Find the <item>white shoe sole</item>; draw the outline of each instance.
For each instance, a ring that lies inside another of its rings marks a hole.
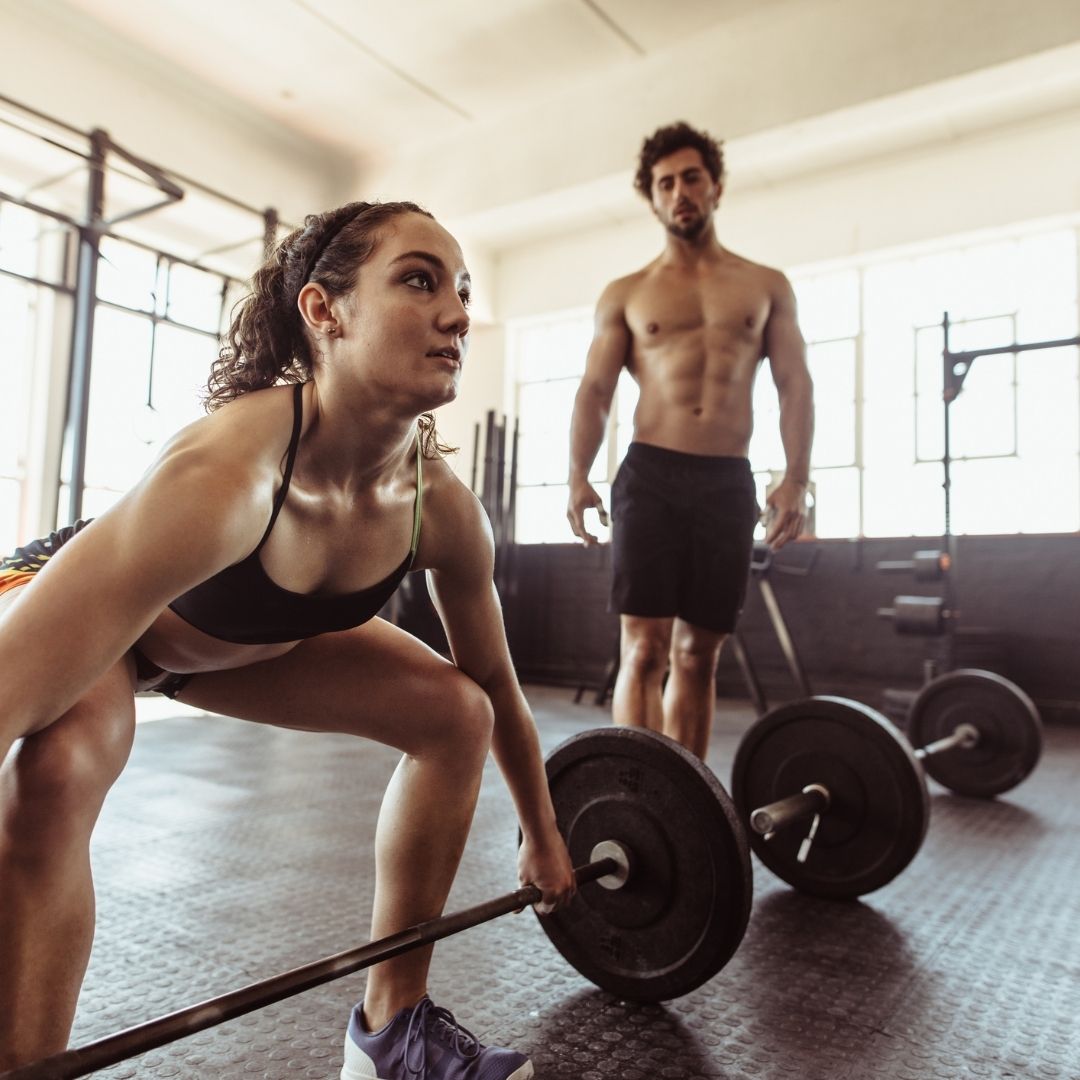
[[[359,1072],[359,1068],[362,1063],[355,1060],[351,1063],[346,1061],[340,1073],[340,1080],[381,1080],[373,1071]],[[510,1075],[506,1080],[529,1080],[534,1077],[534,1070],[531,1062],[527,1061]],[[370,1058],[360,1052],[359,1055],[370,1062]],[[357,1053],[355,1047],[353,1053]]]

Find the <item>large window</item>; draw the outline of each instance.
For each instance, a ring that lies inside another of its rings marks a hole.
[[[842,267],[791,272],[816,393],[816,433],[811,474],[816,535],[825,537],[933,535],[944,529],[942,315],[949,312],[952,351],[1076,337],[1080,332],[1077,273],[1080,231],[1074,227],[1021,230],[993,241],[955,242],[916,255],[867,258]],[[951,528],[958,533],[1070,532],[1080,529],[1080,349],[1072,347],[977,358],[950,413],[952,471]],[[515,364],[522,453],[534,466],[520,475],[516,537],[521,542],[568,541],[565,513],[570,411],[592,333],[591,312],[575,312],[513,325],[509,338],[511,362]],[[755,429],[749,452],[762,504],[768,485],[777,481],[785,468],[776,391],[765,364],[754,387]],[[625,372],[592,477],[603,497],[629,440],[636,389]]]
[[[58,361],[66,362],[66,355],[57,355],[57,341],[65,341],[70,330],[72,309],[70,271],[74,232],[51,218],[16,205],[0,201],[0,441],[0,551],[7,551],[33,533],[41,518],[45,435],[51,418],[62,419],[62,387],[56,388],[51,377]]]
[[[85,319],[76,327],[75,296],[78,280],[88,289],[89,278],[75,274],[81,236],[99,239],[89,389],[89,410],[81,475],[82,517],[98,515],[135,482],[172,433],[202,413],[200,397],[230,308],[260,256],[269,231],[280,226],[272,211],[257,211],[186,179],[180,186],[121,150],[105,136],[93,136],[5,101],[0,102],[0,403],[0,552],[71,519],[70,480],[77,472],[79,406],[67,417],[71,363],[91,324]],[[90,190],[97,190],[101,213],[92,234],[83,228]]]

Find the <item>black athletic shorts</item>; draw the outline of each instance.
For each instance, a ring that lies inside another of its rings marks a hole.
[[[32,578],[59,549],[91,522],[81,520],[17,549],[10,556],[0,556],[0,594],[29,583]],[[193,676],[169,672],[150,661],[134,644],[130,649],[135,663],[137,676],[142,684],[153,682],[147,689],[174,699]]]
[[[759,516],[754,479],[746,458],[695,455],[632,442],[616,476],[611,492],[613,577],[610,610],[622,614],[649,617],[678,617],[693,625],[721,633],[732,632],[745,597],[755,528]]]

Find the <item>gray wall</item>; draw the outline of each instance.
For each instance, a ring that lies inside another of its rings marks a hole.
[[[1038,701],[1046,719],[1080,717],[1080,535],[958,537],[954,578],[960,629],[958,664],[990,668],[1012,679]],[[923,660],[941,648],[938,640],[899,635],[875,613],[898,593],[936,595],[937,585],[916,583],[911,576],[878,573],[877,561],[909,558],[913,550],[940,546],[940,538],[921,538],[809,541],[790,546],[778,554],[771,579],[814,692],[848,694],[880,708],[883,688],[917,688],[922,678]],[[606,611],[609,549],[562,545],[526,545],[513,550],[511,584],[504,597],[512,652],[522,680],[570,685],[601,682],[617,636],[617,618]],[[757,589],[751,585],[740,627],[771,704],[796,694]],[[744,695],[743,678],[726,650],[719,675],[720,692]],[[782,569],[813,563],[808,576],[787,575]]]

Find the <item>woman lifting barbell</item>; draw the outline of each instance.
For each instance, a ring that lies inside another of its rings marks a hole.
[[[257,274],[210,376],[207,416],[177,433],[138,484],[103,515],[23,548],[0,565],[0,755],[7,758],[0,776],[0,967],[0,1066],[11,1067],[58,1052],[66,1045],[93,935],[94,899],[87,847],[104,797],[126,763],[134,732],[133,690],[155,690],[209,711],[284,727],[364,735],[403,751],[378,815],[372,937],[379,937],[440,914],[468,834],[489,744],[508,783],[522,826],[519,877],[538,886],[548,908],[565,904],[575,889],[569,858],[556,826],[535,727],[513,671],[492,578],[493,544],[480,504],[445,464],[429,411],[455,398],[468,341],[469,279],[458,243],[425,211],[410,203],[356,203],[310,218],[282,242]],[[425,997],[430,949],[418,949],[372,968],[364,1002],[354,1010],[346,1042],[345,1080],[404,1077],[425,1056],[423,1040],[439,1042],[446,1076],[520,1079],[533,1074],[525,1056],[464,1038],[450,1014]],[[409,570],[428,570],[454,663],[375,615]]]

